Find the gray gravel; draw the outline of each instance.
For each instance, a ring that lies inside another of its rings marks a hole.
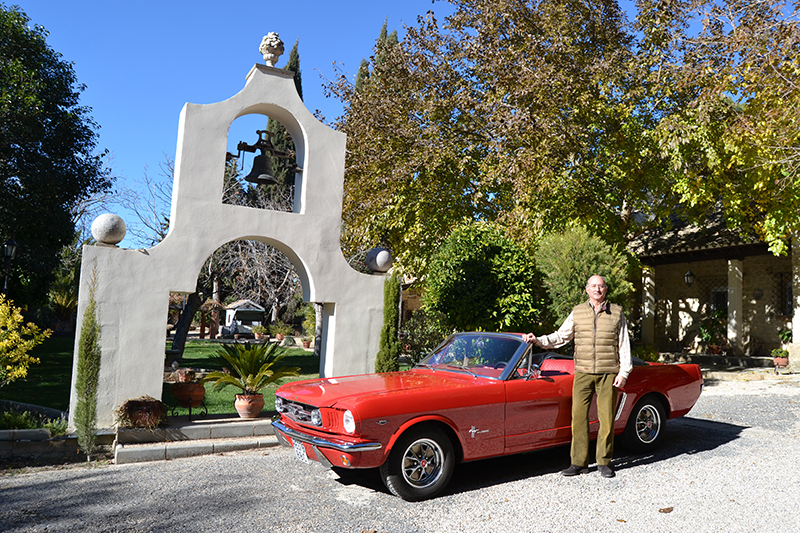
[[[0,476],[0,531],[224,532],[423,532],[567,531],[590,532],[727,532],[800,531],[800,467],[793,459],[800,456],[800,381],[756,381],[710,383],[688,417],[670,422],[666,443],[654,456],[638,456],[618,448],[617,477],[609,480],[594,473],[566,479],[557,473],[569,463],[567,447],[458,466],[448,491],[441,497],[422,503],[407,503],[388,494],[374,471],[343,480],[323,467],[298,463],[291,450],[280,448],[160,462],[91,468],[73,468]]]

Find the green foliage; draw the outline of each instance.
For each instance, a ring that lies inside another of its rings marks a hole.
[[[722,309],[717,309],[712,312],[701,321],[699,325],[699,332],[701,340],[706,346],[711,345],[721,345],[727,343],[727,311]]]
[[[25,324],[20,309],[14,306],[4,295],[0,295],[0,388],[17,379],[26,377],[31,364],[41,363],[39,359],[30,355],[30,350],[41,343],[51,335],[50,330],[41,331],[37,325],[32,323]]]
[[[115,412],[117,425],[122,428],[127,428],[154,429],[167,422],[168,407],[161,401],[146,395],[137,398],[126,400]]]
[[[292,327],[288,325],[281,322],[270,325],[268,328],[271,335],[275,336],[278,335],[288,335],[292,333]]]
[[[375,372],[389,372],[399,370],[399,358],[401,351],[401,346],[398,329],[399,325],[399,309],[401,294],[401,279],[396,273],[384,281],[384,313],[380,339],[380,347],[376,357],[375,366]]]
[[[213,389],[216,390],[231,386],[241,389],[243,394],[257,394],[266,386],[288,376],[296,376],[300,369],[296,367],[284,367],[274,368],[285,356],[286,350],[273,343],[265,344],[235,343],[222,345],[222,350],[218,351],[218,362],[228,368],[230,373],[222,371],[215,371],[210,373],[202,379],[202,383],[214,383]]]
[[[582,226],[575,226],[563,233],[547,235],[539,241],[535,256],[536,264],[544,276],[544,284],[550,299],[549,309],[555,318],[563,320],[576,305],[588,300],[585,290],[587,281],[593,274],[605,277],[608,287],[608,299],[620,303],[632,292],[633,286],[627,279],[628,262],[626,256],[607,244],[601,239],[592,235]]]
[[[437,316],[424,309],[418,309],[401,327],[400,336],[403,347],[403,353],[409,357],[414,363],[418,362],[437,346],[446,338],[450,331],[443,327],[445,321],[443,316]]]
[[[355,86],[344,74],[328,85],[328,89],[345,103],[345,113],[337,125],[348,134],[343,243],[346,253],[382,242],[394,251],[396,269],[421,279],[431,270],[431,259],[447,235],[464,220],[499,221],[518,242],[531,241],[541,231],[556,231],[577,219],[610,242],[622,243],[655,219],[633,216],[638,212],[661,216],[676,206],[670,167],[658,149],[653,127],[672,101],[660,83],[642,84],[653,65],[637,54],[636,34],[629,33],[624,14],[615,0],[588,3],[562,0],[477,2],[453,0],[454,13],[441,24],[432,13],[408,28],[402,43],[377,47],[369,81],[360,73]]]
[[[800,14],[797,4],[781,0],[762,2],[743,0],[701,0],[681,3],[647,0],[640,3],[641,12],[639,24],[657,69],[651,69],[649,83],[659,83],[670,89],[672,96],[682,95],[681,106],[660,121],[655,133],[662,153],[669,159],[682,204],[704,210],[718,205],[725,213],[729,225],[766,240],[775,254],[785,253],[791,233],[800,229],[800,219],[796,215],[800,207],[800,157],[797,146],[800,135],[800,93],[797,89],[800,55],[797,36],[800,31]]]
[[[81,326],[78,347],[76,375],[75,379],[76,399],[74,418],[79,447],[90,457],[96,450],[97,392],[98,380],[101,362],[101,330],[98,307],[95,299],[96,283],[96,275],[93,270],[92,279],[89,286],[89,295]]]
[[[770,356],[774,358],[787,358],[789,357],[789,353],[787,350],[778,348],[772,350]]]
[[[303,306],[303,321],[302,326],[304,334],[304,337],[308,337],[313,338],[316,332],[316,311],[314,305],[309,303]]]
[[[251,329],[253,333],[258,334],[265,334],[269,333],[269,329],[267,326],[261,325],[256,325],[251,328]]]
[[[782,329],[779,333],[779,337],[782,343],[789,343],[793,342],[793,331],[794,330],[786,328],[788,329]]]
[[[503,235],[499,228],[489,223],[476,222],[463,225],[454,230],[446,239],[433,258],[423,297],[423,306],[429,311],[442,317],[444,329],[464,331],[476,330],[497,331],[529,331],[536,325],[540,325],[543,318],[545,296],[539,272],[526,251]]]
[[[57,436],[64,435],[68,428],[68,422],[64,418],[52,419],[39,415],[33,414],[27,411],[7,410],[0,413],[0,430],[21,429],[46,429],[50,430],[51,436]]]
[[[660,354],[653,345],[642,345],[632,350],[632,355],[638,357],[643,360],[647,362],[658,362],[660,358]]]
[[[47,30],[33,23],[20,8],[0,5],[0,163],[0,236],[13,236],[20,246],[13,263],[11,291],[19,295],[15,300],[30,305],[44,300],[62,247],[70,243],[74,234],[73,212],[84,199],[110,189],[112,181],[103,163],[104,154],[96,154],[97,126],[90,117],[89,109],[80,105],[79,99],[83,86],[78,83],[73,66],[47,44]]]

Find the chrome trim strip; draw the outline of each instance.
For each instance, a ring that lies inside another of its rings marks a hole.
[[[312,445],[312,448],[318,460],[324,467],[329,468],[333,466],[331,462],[326,458],[316,445]]]
[[[369,442],[349,444],[340,444],[329,441],[325,439],[310,436],[289,428],[278,421],[272,421],[273,428],[287,435],[294,440],[296,439],[302,442],[310,444],[313,446],[320,446],[334,449],[345,452],[357,452],[378,450],[382,448],[382,444],[378,442]]]
[[[619,420],[626,402],[627,397],[627,393],[623,392],[620,401],[615,418],[615,421]]]

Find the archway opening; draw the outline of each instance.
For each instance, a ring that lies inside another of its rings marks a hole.
[[[320,376],[321,309],[319,305],[303,301],[303,276],[289,257],[274,246],[259,240],[235,240],[222,245],[209,256],[198,275],[195,294],[171,293],[165,344],[167,365],[162,396],[175,415],[188,414],[188,407],[181,407],[172,391],[173,385],[188,372],[198,379],[210,371],[224,369],[218,355],[226,343],[254,344],[277,343],[285,352],[285,357],[278,366],[299,367],[299,377],[282,379],[281,383],[297,379],[310,379]],[[241,392],[232,387],[219,391],[211,391],[211,384],[206,384],[206,406],[211,414],[234,413],[233,395]],[[266,410],[272,409],[275,384],[264,390]]]

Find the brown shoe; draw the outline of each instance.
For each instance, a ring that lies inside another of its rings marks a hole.
[[[570,467],[560,472],[564,476],[573,476],[589,472],[589,469],[586,467],[575,465],[571,465]]]
[[[611,478],[615,477],[615,473],[613,469],[608,465],[598,465],[598,470],[601,476],[607,478]]]

